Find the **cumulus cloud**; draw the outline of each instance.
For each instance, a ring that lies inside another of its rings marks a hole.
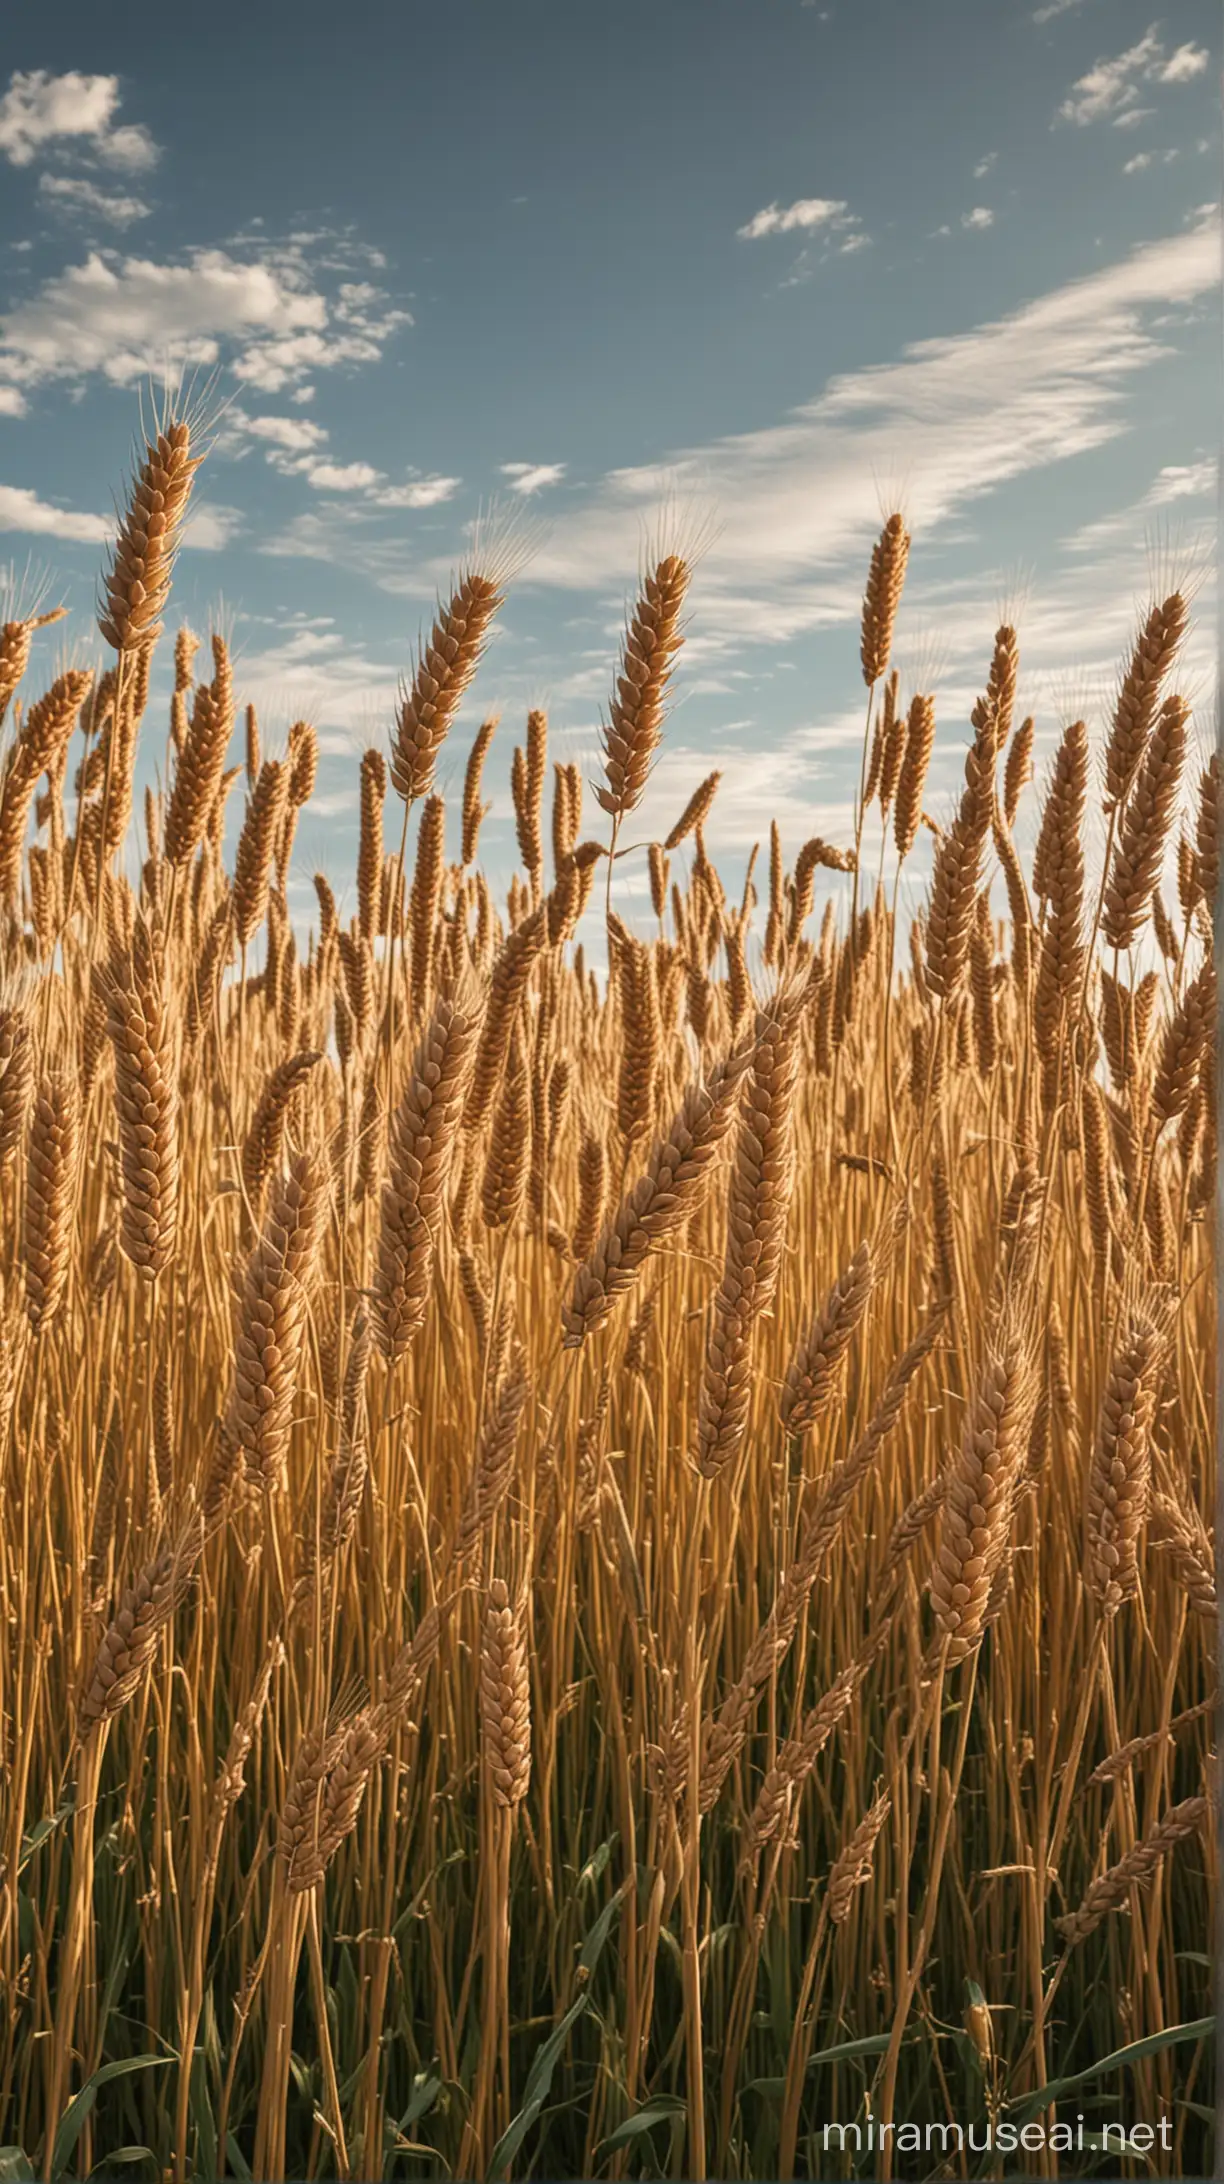
[[[379,507],[427,508],[451,498],[461,481],[456,478],[434,475],[425,477],[412,473],[404,483],[394,483],[383,470],[363,460],[339,462],[328,452],[329,433],[313,419],[272,414],[252,416],[235,404],[227,413],[219,443],[219,453],[245,453],[250,442],[262,445],[267,463],[285,476],[299,477],[317,491],[358,496]]]
[[[847,202],[816,198],[798,200],[784,208],[775,202],[757,212],[737,233],[741,238],[753,240],[770,235],[817,229],[827,226],[839,227],[845,225],[849,217]]]
[[[991,151],[974,165],[973,174],[975,179],[982,179],[991,171],[997,161],[998,153]]]
[[[1152,154],[1144,152],[1134,156],[1124,163],[1123,173],[1128,175],[1134,173],[1143,171],[1152,164]]]
[[[119,81],[115,75],[86,75],[74,70],[57,76],[43,70],[13,72],[0,103],[0,151],[13,166],[28,167],[45,150],[58,148],[66,142],[80,146],[112,165],[134,172],[145,171],[155,164],[160,153],[147,129],[139,124],[113,125],[120,102]]]
[[[182,545],[187,550],[214,552],[224,550],[244,528],[244,519],[240,509],[211,503],[203,503],[192,506],[183,530]]]
[[[0,416],[16,417],[25,415],[28,406],[20,390],[14,387],[0,384]]]
[[[981,230],[990,228],[994,223],[994,214],[992,210],[979,206],[961,216],[961,227],[967,230]]]
[[[73,542],[102,543],[112,535],[114,526],[110,519],[82,512],[62,509],[43,501],[31,489],[0,485],[0,530],[50,537]]]
[[[135,195],[107,192],[86,178],[43,173],[39,179],[39,192],[54,208],[86,218],[93,217],[122,228],[150,216],[151,207]]]
[[[422,510],[443,504],[452,498],[462,482],[460,478],[438,474],[416,478],[401,486],[390,485],[379,489],[372,497],[377,506],[388,508],[401,507],[416,510]]]
[[[1112,59],[1102,59],[1075,83],[1059,110],[1059,118],[1082,127],[1103,119],[1111,119],[1115,126],[1130,126],[1140,117],[1139,100],[1141,83],[1176,85],[1191,81],[1208,67],[1207,50],[1186,43],[1167,56],[1156,26],[1152,26],[1139,41]]]
[[[371,318],[361,331],[330,335],[314,331],[282,335],[250,344],[233,362],[234,375],[257,391],[270,394],[281,393],[310,372],[349,364],[374,363],[380,359],[386,340],[398,326],[412,323],[410,313],[388,310],[377,319]]]
[[[500,465],[501,474],[511,481],[509,489],[523,496],[529,496],[559,482],[565,474],[566,465],[562,463],[533,465],[520,462],[513,462]]]
[[[362,491],[378,484],[383,474],[366,462],[356,461],[345,465],[328,462],[310,462],[304,469],[303,473],[311,484],[318,490],[342,492]]]
[[[65,542],[98,545],[108,543],[114,537],[115,518],[60,507],[43,500],[31,489],[0,484],[0,531],[53,538]],[[185,549],[210,552],[223,550],[243,528],[243,518],[238,508],[199,502],[190,509],[181,540]]]
[[[240,413],[231,413],[230,423],[237,422],[245,433],[292,454],[302,454],[326,442],[328,435],[324,428],[311,420],[270,415],[250,417]]]
[[[0,380],[19,387],[100,374],[115,385],[130,385],[147,373],[215,363],[227,354],[237,377],[260,391],[276,393],[320,369],[377,361],[393,332],[411,319],[364,284],[348,284],[330,298],[301,249],[269,250],[240,259],[227,249],[197,248],[175,263],[99,250],[47,281],[39,291],[0,317]]]
[[[1206,71],[1209,57],[1206,49],[1187,43],[1179,47],[1157,72],[1156,81],[1166,84],[1179,84],[1190,81]]]

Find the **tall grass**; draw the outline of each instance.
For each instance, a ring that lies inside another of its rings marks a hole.
[[[434,780],[512,571],[504,551],[465,569],[352,792],[361,830],[353,917],[318,875],[319,926],[303,945],[285,897],[296,824],[315,781],[310,724],[269,756],[248,707],[244,764],[230,764],[238,704],[226,641],[178,638],[165,795],[145,798],[138,886],[124,866],[156,644],[196,464],[190,419],[167,415],[138,470],[101,596],[107,672],[71,670],[22,707],[34,614],[0,630],[9,737],[0,788],[0,1185],[4,1213],[0,1369],[0,2130],[10,2174],[83,2175],[124,2146],[173,2177],[890,2174],[913,2124],[1171,2119],[1158,2173],[1205,2171],[1210,2157],[1209,1928],[1212,1870],[1215,1020],[1219,762],[1198,766],[1175,672],[1187,611],[1176,594],[1146,617],[1105,732],[1106,862],[1084,856],[1095,752],[1082,721],[1062,732],[1028,875],[1013,833],[1031,794],[1033,721],[1013,722],[1020,638],[1004,626],[964,740],[964,781],[908,943],[880,873],[918,841],[938,703],[889,671],[911,539],[891,516],[872,558],[861,633],[867,721],[852,844],[807,843],[789,874],[774,830],[764,919],[752,875],[731,902],[715,865],[719,774],[698,783],[663,843],[624,841],[660,742],[693,569],[675,552],[649,571],[628,625],[594,790],[606,832],[584,835],[578,770],[547,764],[547,721],[534,712],[510,772],[523,871],[499,905],[475,860],[496,725],[479,730],[457,825]],[[653,917],[634,932],[617,885],[626,857],[649,863]],[[870,2120],[883,2153],[825,2152],[822,2124]],[[818,933],[811,932],[817,871],[845,872]],[[231,871],[222,850],[240,776],[247,796]],[[1032,2164],[1092,2174],[1091,2144]],[[604,926],[607,984],[585,957]]]

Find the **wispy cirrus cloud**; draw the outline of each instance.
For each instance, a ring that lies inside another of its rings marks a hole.
[[[108,164],[134,173],[146,171],[158,161],[159,149],[144,124],[116,124],[115,117],[120,105],[119,79],[113,75],[88,75],[74,70],[61,75],[39,70],[13,73],[0,103],[0,152],[13,166],[26,167],[48,152],[68,148],[93,154]]]
[[[722,528],[705,556],[693,634],[725,649],[839,624],[856,612],[856,585],[844,573],[859,563],[880,519],[875,479],[904,475],[907,514],[927,538],[1008,481],[1103,446],[1132,428],[1127,392],[1141,374],[1171,352],[1148,316],[1193,304],[1218,284],[1219,222],[1211,212],[1184,234],[1140,248],[1125,259],[963,334],[909,344],[896,362],[838,376],[817,396],[776,425],[609,474],[584,506],[557,518],[524,581],[575,590],[617,587],[638,558],[643,531],[663,500],[715,508]],[[380,571],[376,580],[395,591],[431,590],[441,574],[433,565],[419,574]]]
[[[1111,543],[1125,542],[1133,546],[1141,540],[1156,512],[1184,504],[1214,500],[1219,488],[1219,461],[1212,455],[1187,464],[1163,466],[1142,498],[1137,503],[1080,527],[1063,542],[1066,552],[1085,555]]]
[[[1216,208],[1200,207],[1192,226],[964,333],[909,344],[895,361],[836,376],[809,402],[761,430],[667,453],[651,463],[617,469],[555,517],[519,584],[603,598],[613,608],[665,506],[716,517],[716,534],[703,553],[686,658],[704,673],[724,674],[752,648],[852,624],[861,605],[861,569],[880,520],[879,480],[904,480],[904,505],[915,535],[947,544],[964,533],[974,508],[1006,484],[1109,445],[1133,430],[1141,378],[1171,354],[1170,329],[1218,285],[1219,231]],[[362,504],[329,504],[294,517],[259,551],[326,561],[341,559],[387,593],[423,601],[450,578],[449,561],[413,558],[403,542],[371,531]],[[1063,633],[1068,661],[1083,638],[1083,602]]]
[[[1101,59],[1077,81],[1059,109],[1058,119],[1083,127],[1107,118],[1116,126],[1129,126],[1139,115],[1140,86],[1147,84],[1174,86],[1188,83],[1207,70],[1209,56],[1206,49],[1186,42],[1169,55],[1155,25],[1135,44],[1111,59]]]

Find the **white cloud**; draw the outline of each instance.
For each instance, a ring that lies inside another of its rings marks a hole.
[[[0,485],[0,531],[18,532],[33,536],[46,536],[73,543],[104,544],[114,538],[115,518],[62,508],[46,502],[30,489]],[[241,511],[231,507],[203,502],[191,508],[182,535],[183,548],[201,551],[218,551],[226,547],[244,526]]]
[[[1134,156],[1124,164],[1123,173],[1127,175],[1145,170],[1152,164],[1152,155],[1146,151]]]
[[[612,472],[584,507],[557,518],[524,579],[570,590],[615,588],[639,556],[642,529],[665,499],[715,508],[722,529],[704,557],[696,617],[712,646],[732,647],[746,639],[785,640],[797,632],[842,623],[857,610],[845,566],[857,567],[880,521],[875,479],[905,475],[907,515],[916,534],[928,538],[1006,482],[1106,445],[1130,429],[1127,389],[1140,373],[1170,352],[1144,321],[1152,309],[1189,303],[1217,287],[1219,226],[1210,218],[1186,233],[1142,247],[1126,259],[961,335],[909,344],[897,361],[834,378],[816,398],[774,426],[685,451],[655,465]],[[387,588],[407,591],[441,579],[441,569],[391,573],[384,565],[371,572]]]
[[[53,175],[44,172],[39,179],[39,193],[57,208],[86,217],[92,215],[120,228],[151,215],[151,207],[138,197],[107,192],[86,178]]]
[[[977,206],[961,217],[961,227],[968,230],[982,230],[990,228],[994,223],[994,212],[988,208]]]
[[[328,435],[325,429],[310,420],[269,415],[249,417],[238,412],[237,421],[245,432],[293,454],[306,452],[326,442]],[[231,412],[229,422],[235,422],[235,413]]]
[[[333,307],[300,251],[266,249],[262,256],[241,260],[223,248],[198,249],[176,264],[94,250],[83,264],[69,267],[0,319],[0,380],[25,387],[54,379],[81,379],[98,372],[114,384],[129,385],[148,372],[215,363],[228,352],[236,377],[266,392],[276,392],[320,368],[378,360],[389,335],[409,317],[366,294],[342,296]]]
[[[754,240],[770,235],[819,229],[827,226],[835,229],[849,225],[852,219],[845,201],[812,198],[797,200],[784,209],[775,202],[757,212],[737,233],[740,238]]]
[[[393,484],[385,472],[365,461],[336,462],[325,450],[330,439],[327,430],[312,419],[271,414],[252,416],[235,404],[226,413],[219,451],[242,454],[250,440],[262,444],[267,463],[286,477],[301,477],[318,492],[358,495],[377,507],[427,508],[449,499],[460,483],[458,478],[410,475],[404,484]]]
[[[161,359],[208,364],[216,362],[222,339],[243,339],[263,330],[325,325],[327,312],[322,295],[295,292],[264,264],[241,264],[222,250],[197,250],[183,265],[91,252],[86,262],[50,279],[37,294],[0,319],[0,371],[22,384],[99,372],[116,384],[130,384]]]
[[[1156,80],[1165,84],[1180,84],[1194,79],[1207,69],[1209,57],[1207,49],[1187,43],[1177,49],[1170,58],[1158,71]]]
[[[134,172],[143,172],[155,165],[160,156],[160,148],[143,125],[125,125],[110,132],[98,147],[102,155],[109,163]]]
[[[244,519],[240,509],[211,503],[204,503],[191,509],[183,531],[182,542],[184,549],[213,552],[223,550],[244,529]]]
[[[1032,19],[1036,24],[1043,24],[1060,16],[1081,3],[1081,0],[1046,0],[1046,3],[1035,10]]]
[[[158,148],[143,125],[111,126],[120,101],[118,78],[70,72],[56,77],[43,69],[28,72],[14,71],[0,103],[0,150],[14,166],[30,166],[42,150],[66,140],[83,141],[89,150],[109,163],[134,172],[147,170],[158,160]]]
[[[28,406],[19,389],[0,384],[0,416],[18,417],[25,415]]]
[[[373,495],[376,505],[389,508],[402,507],[417,510],[432,508],[450,500],[462,482],[460,478],[441,475],[433,475],[415,479],[402,486],[388,486]]]
[[[530,496],[541,490],[559,482],[565,474],[566,465],[562,463],[533,465],[519,462],[501,464],[501,474],[512,480],[510,490],[524,496]]]
[[[1083,126],[1134,103],[1138,96],[1137,82],[1150,77],[1164,50],[1153,28],[1139,42],[1114,59],[1100,61],[1076,82],[1060,110],[1061,118]]]
[[[1185,465],[1167,465],[1161,470],[1148,495],[1148,504],[1153,506],[1162,505],[1188,497],[1214,496],[1218,489],[1219,479],[1219,461],[1213,455]]]
[[[318,490],[342,492],[360,491],[378,484],[383,474],[369,464],[358,461],[346,464],[323,462],[312,462],[302,467],[308,482]]]
[[[1216,457],[1206,457],[1187,464],[1163,466],[1140,501],[1082,526],[1062,542],[1067,552],[1078,555],[1099,552],[1102,548],[1121,543],[1137,548],[1150,530],[1152,512],[1185,501],[1215,499],[1219,482],[1219,466]]]
[[[1181,84],[1192,80],[1206,69],[1209,57],[1206,50],[1186,43],[1167,58],[1155,25],[1135,44],[1114,58],[1101,60],[1072,86],[1072,91],[1059,110],[1059,118],[1084,127],[1103,118],[1111,118],[1116,126],[1130,126],[1150,109],[1138,109],[1140,83]]]
[[[102,543],[112,535],[114,526],[110,519],[85,513],[61,509],[44,502],[30,489],[0,485],[0,529],[76,542]]]
[[[237,377],[262,393],[278,394],[307,372],[349,363],[370,363],[379,361],[386,338],[396,327],[412,323],[410,313],[389,310],[359,333],[330,336],[314,331],[283,335],[251,344],[235,361],[233,368]]]
[[[974,179],[982,179],[991,171],[997,161],[998,153],[992,151],[977,162],[973,170]]]

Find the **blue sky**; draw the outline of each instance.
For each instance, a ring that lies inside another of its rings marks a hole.
[[[213,372],[225,409],[176,581],[174,609],[202,632],[220,615],[271,743],[301,713],[322,730],[326,758],[297,866],[350,871],[359,747],[383,738],[421,626],[490,498],[524,511],[540,541],[509,599],[443,775],[453,789],[480,714],[501,709],[489,851],[508,864],[508,756],[530,702],[549,707],[554,755],[593,765],[627,597],[666,507],[716,528],[696,574],[674,709],[645,819],[663,830],[705,769],[725,769],[710,842],[732,868],[777,813],[791,855],[810,831],[846,834],[863,709],[856,622],[870,543],[899,488],[915,542],[895,654],[906,681],[938,659],[941,733],[932,808],[951,793],[1001,608],[1021,629],[1023,706],[1037,714],[1040,760],[1072,702],[1101,709],[1153,571],[1198,574],[1190,695],[1211,700],[1220,339],[1218,10],[1199,0],[922,0],[668,0],[468,6],[261,4],[123,18],[66,1],[9,29],[0,98],[0,562],[53,570],[76,657],[93,658],[92,595],[144,383],[167,362]]]

